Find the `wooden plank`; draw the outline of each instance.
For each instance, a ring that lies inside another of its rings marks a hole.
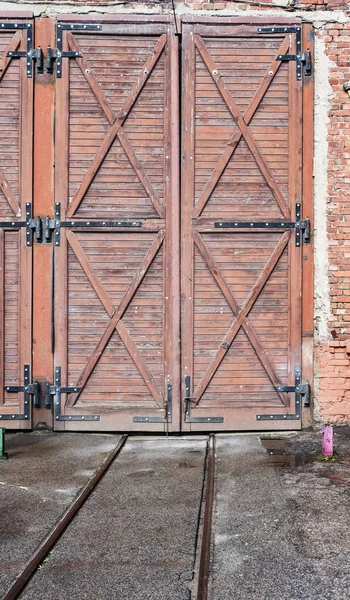
[[[152,263],[164,240],[164,232],[160,231],[148,251],[123,298],[98,343],[78,381],[75,386],[81,388],[79,392],[71,394],[67,403],[67,407],[71,407],[75,404],[84,388],[91,375],[115,329],[117,324],[122,317]]]
[[[290,216],[290,211],[285,199],[265,160],[258,147],[254,137],[247,126],[243,117],[238,107],[234,101],[221,75],[206,46],[199,35],[194,36],[195,44],[203,59],[214,82],[241,132],[244,139],[266,182],[277,202],[283,215],[288,219]]]
[[[68,371],[67,367],[68,355],[68,316],[67,312],[68,292],[68,246],[65,229],[62,228],[60,234],[60,245],[54,248],[54,337],[53,341],[54,353],[54,364],[61,367],[61,373],[62,385],[68,385]],[[67,213],[69,192],[68,185],[69,122],[69,60],[62,60],[62,77],[56,80],[56,107],[55,162],[55,200],[61,204],[61,218],[65,220]],[[54,422],[55,430],[65,430],[65,422]],[[65,32],[62,32],[63,38],[63,50],[68,52],[68,47]],[[61,413],[65,415],[65,404],[62,398],[61,405]]]
[[[159,39],[155,46],[152,54],[146,62],[143,69],[137,78],[128,96],[119,112],[115,121],[108,132],[105,138],[87,172],[80,187],[71,204],[67,213],[67,217],[72,217],[78,209],[83,199],[101,165],[114,141],[120,128],[125,120],[137,99],[140,93],[157,63],[164,49],[166,42],[166,36],[164,33]]]
[[[296,66],[290,63],[289,70],[289,190],[292,218],[296,219],[296,203],[302,203],[302,81],[296,79]],[[303,242],[299,248],[291,241],[289,245],[289,273],[290,277],[289,284],[289,342],[290,346],[289,381],[295,383],[295,367],[301,364],[301,286]],[[297,53],[296,40],[293,39],[292,53]]]
[[[181,286],[182,306],[181,323],[182,339],[182,382],[186,375],[190,375],[191,386],[193,386],[193,341],[194,263],[194,247],[191,228],[191,218],[194,202],[194,140],[195,78],[195,48],[190,28],[184,26],[183,33],[182,55],[183,73],[182,88],[185,92],[185,100],[183,104],[182,121],[182,192],[181,229],[182,246],[181,250],[182,262]],[[182,397],[185,397],[184,383],[182,389]]]
[[[195,232],[193,235],[195,243],[202,255],[209,269],[231,308],[235,316],[238,318],[240,311],[238,304],[218,266],[213,259],[204,242],[199,233]],[[275,386],[279,386],[283,384],[276,374],[272,365],[256,334],[255,330],[246,317],[242,321],[242,326],[257,355],[271,382]],[[278,392],[279,395],[283,403],[287,406],[289,402],[288,396],[282,392]]]
[[[242,133],[240,129],[233,133],[207,183],[204,188],[202,193],[197,202],[193,211],[193,218],[199,218],[206,204],[214,190],[224,171],[242,138]],[[246,124],[248,126],[255,114],[281,65],[281,61],[279,61],[274,58],[267,70],[254,95],[243,117]],[[283,54],[287,54],[290,43],[287,36],[283,41],[276,55]]]
[[[132,340],[126,328],[120,319],[115,327],[119,335],[126,347],[137,368],[144,380],[153,397],[160,408],[164,408],[164,399],[156,384],[152,375],[133,341]],[[126,386],[130,387],[130,379],[125,381]]]
[[[20,250],[19,303],[18,336],[18,381],[20,385],[24,385],[24,364],[32,366],[32,246],[27,245],[25,227],[19,232]],[[32,187],[33,183],[32,172],[33,128],[33,78],[27,78],[26,62],[21,60],[20,79],[20,136],[19,140],[20,168],[19,196],[21,213],[25,215],[25,207],[27,202],[32,202]],[[26,421],[20,421],[21,429],[29,429],[31,425],[31,418]],[[20,410],[24,413],[24,395],[20,394]],[[22,35],[21,51],[26,50],[26,36]]]
[[[76,61],[79,66],[82,73],[88,83],[111,125],[115,122],[115,115],[111,106],[96,78],[90,66],[83,56],[83,53],[77,41],[71,32],[68,32],[67,37],[68,45],[71,51],[81,54],[82,58],[76,58]]]
[[[225,336],[215,357],[209,366],[203,378],[194,393],[194,397],[197,405],[202,396],[221,363],[228,350],[242,325],[243,320],[249,313],[273,271],[281,256],[290,238],[290,232],[285,232],[282,236],[261,273],[257,281],[249,295],[243,307],[240,311],[236,319]]]
[[[156,211],[160,218],[165,218],[165,212],[164,207],[155,190],[148,176],[141,163],[137,157],[131,144],[123,128],[121,127],[117,134],[119,140],[137,175],[151,201]]]
[[[76,236],[73,232],[67,229],[67,239],[79,262],[97,295],[101,301],[106,311],[110,318],[112,317],[115,311],[115,308],[94,270],[91,264],[81,246]]]
[[[17,31],[8,46],[4,51],[2,57],[0,61],[0,83],[4,76],[11,62],[12,57],[7,55],[9,52],[13,52],[17,50],[21,42],[22,38],[22,31]]]
[[[5,374],[5,233],[2,228],[0,231],[0,405],[4,405],[4,396]]]
[[[304,218],[310,218],[311,233],[311,241],[313,242],[313,165],[314,149],[313,145],[314,135],[314,30],[312,24],[304,24],[302,28],[302,41],[303,49],[311,52],[312,76],[304,76],[303,83],[303,158],[302,162],[303,172],[302,210]],[[314,316],[313,311],[314,281],[313,244],[303,245],[302,278],[302,372],[304,381],[309,381],[313,392],[314,351]],[[311,408],[302,408],[302,419],[303,427],[311,426],[312,422]]]

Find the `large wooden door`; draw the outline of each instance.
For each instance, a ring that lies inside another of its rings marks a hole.
[[[56,102],[56,222],[61,223],[54,234],[55,262],[55,423],[57,429],[151,430],[162,431],[179,430],[179,247],[178,148],[178,48],[171,24],[164,19],[152,18],[151,24],[145,24],[145,18],[126,18],[120,22],[108,18],[98,25],[76,22],[58,24],[57,40],[64,52],[74,53],[57,61]]]
[[[28,66],[25,54],[32,41],[33,33],[33,25],[31,21],[19,19],[0,19],[0,321],[0,424],[7,428],[26,429],[31,428],[31,399],[29,395],[31,383],[31,348],[32,236],[31,224],[32,212],[32,137],[33,115],[33,84],[31,59]]]
[[[301,130],[302,110],[300,61],[281,60],[281,56],[297,54],[300,50],[300,27],[263,29],[258,25],[240,25],[227,22],[220,25],[216,22],[183,25],[183,34],[182,243],[182,391],[185,402],[183,429],[238,430],[300,428],[300,395],[292,389],[300,383],[301,347],[301,231],[297,223],[302,213],[301,183],[302,143]]]

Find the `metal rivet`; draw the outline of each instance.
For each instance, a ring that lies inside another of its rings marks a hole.
[[[91,73],[90,72],[90,69],[86,69],[85,72],[87,74]]]
[[[218,71],[217,70],[213,70],[213,74],[216,75],[218,74]]]
[[[270,76],[273,75],[273,71],[270,70],[269,73]]]

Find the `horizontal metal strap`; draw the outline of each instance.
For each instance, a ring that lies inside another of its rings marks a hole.
[[[277,58],[278,60],[283,61],[295,61],[301,58],[296,55],[291,55],[285,54],[287,55],[278,55]]]
[[[271,415],[257,415],[256,419],[259,420],[265,421],[278,420],[300,420],[300,414],[275,414]]]
[[[60,414],[59,416],[56,416],[56,420],[63,421],[98,421],[100,420],[100,416],[96,415],[68,415],[70,416]]]
[[[291,393],[296,391],[296,387],[294,386],[275,386],[275,389],[280,392],[291,392]]]
[[[1,222],[0,223],[0,228],[4,228],[15,229],[28,226],[26,221],[16,221],[18,222],[12,221],[3,221]]]
[[[142,227],[142,221],[88,221],[84,222],[80,221],[62,221],[59,225],[66,228],[71,227],[77,228],[84,227],[105,228],[112,227],[110,228],[117,227]]]
[[[144,416],[137,416],[133,417],[133,422],[138,422],[142,423],[146,422],[153,423],[165,423],[166,421],[167,420],[162,417],[158,417]]]
[[[301,222],[281,221],[268,221],[270,222],[263,221],[259,222],[245,221],[231,221],[233,222],[225,221],[218,222],[214,222],[214,228],[258,228],[262,229],[271,228],[295,229],[298,224],[299,226]]]
[[[102,30],[102,25],[98,24],[89,24],[69,23],[58,23],[57,28],[60,29],[64,30],[81,31],[98,31]]]
[[[222,417],[200,417],[186,416],[185,422],[188,423],[209,423],[207,422],[214,423],[220,423],[224,422],[224,418]]]
[[[10,30],[17,29],[26,29],[31,27],[33,25],[30,23],[13,23],[1,22],[0,25],[0,29],[12,29]]]
[[[300,26],[282,26],[278,27],[260,27],[257,29],[258,33],[263,33],[261,34],[268,33],[275,33],[273,34],[280,33],[296,33],[296,32],[301,30]]]

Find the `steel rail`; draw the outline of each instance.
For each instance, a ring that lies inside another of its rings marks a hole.
[[[3,597],[3,600],[16,600],[19,596],[36,570],[57,542],[60,537],[71,522],[102,478],[112,463],[123,447],[128,437],[126,434],[122,435],[115,448],[110,452],[105,460],[88,483],[84,486],[77,497],[62,514],[57,522],[38,546],[14,582],[9,588]]]
[[[204,511],[202,531],[202,538],[200,554],[198,577],[198,582],[196,600],[207,600],[211,565],[212,526],[215,485],[215,463],[216,439],[214,434],[210,434],[208,444],[208,450],[205,469],[205,480],[206,482]]]

